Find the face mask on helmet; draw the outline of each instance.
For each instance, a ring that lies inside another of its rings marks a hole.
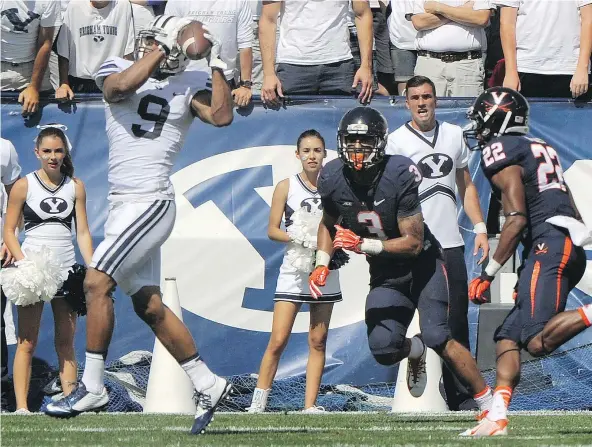
[[[338,153],[341,159],[351,168],[356,171],[361,171],[369,168],[379,163],[383,160],[385,151],[386,141],[383,137],[374,135],[368,134],[368,127],[364,124],[350,124],[345,132],[339,132],[338,137]]]
[[[169,55],[163,60],[161,62],[155,75],[162,78],[177,74],[185,70],[190,61],[182,52],[176,44],[170,51]],[[158,44],[155,39],[158,34],[165,32],[161,29],[153,26],[139,32],[136,42],[136,60],[139,60],[154,50]]]

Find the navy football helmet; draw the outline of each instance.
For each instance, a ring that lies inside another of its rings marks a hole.
[[[470,126],[463,133],[465,141],[471,150],[483,148],[492,138],[506,134],[528,134],[529,110],[529,104],[525,97],[517,91],[504,87],[494,87],[487,90],[477,97],[474,103],[467,112],[467,117],[471,122]],[[470,140],[476,140],[476,144],[471,144]]]

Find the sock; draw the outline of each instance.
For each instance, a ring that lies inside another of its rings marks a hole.
[[[269,394],[272,389],[267,389],[255,388],[253,395],[251,406],[252,408],[256,407],[262,410],[265,410]]]
[[[181,366],[190,378],[195,388],[198,392],[202,392],[213,386],[216,380],[216,375],[212,373],[203,360],[196,354],[195,356],[181,363]]]
[[[105,364],[104,355],[100,353],[88,352],[87,350],[85,357],[85,367],[81,381],[89,392],[95,394],[101,394],[104,387],[104,366]]]
[[[419,337],[415,336],[410,339],[411,343],[410,351],[408,357],[412,359],[416,359],[420,357],[421,357],[425,350],[425,346],[423,342]]]
[[[492,403],[493,399],[493,395],[490,387],[486,386],[482,391],[474,395],[473,398],[477,404],[481,412],[485,411],[490,410]]]
[[[494,421],[504,420],[507,419],[507,412],[510,402],[512,393],[512,389],[510,387],[498,386],[495,390],[492,403],[491,408],[487,417],[489,420]]]
[[[587,327],[588,327],[592,326],[592,304],[588,304],[578,309],[578,311],[580,315]]]

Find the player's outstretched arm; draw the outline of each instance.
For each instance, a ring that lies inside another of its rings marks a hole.
[[[119,73],[115,73],[108,76],[104,79],[103,86],[103,94],[106,101],[112,103],[121,101],[133,93],[146,82],[158,67],[160,63],[166,56],[164,50],[160,49],[156,49],[134,63],[130,67]]]
[[[196,94],[192,101],[192,108],[195,115],[204,122],[219,127],[228,126],[233,120],[233,104],[231,90],[225,78],[223,71],[217,68],[212,68],[212,91],[201,91]]]
[[[502,205],[506,219],[500,235],[499,244],[487,268],[491,271],[498,264],[500,268],[514,253],[521,239],[524,230],[527,224],[525,193],[522,177],[521,166],[513,165],[503,169],[492,177],[492,182],[502,192]],[[497,272],[488,272],[492,277]]]

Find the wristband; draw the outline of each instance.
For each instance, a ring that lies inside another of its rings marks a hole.
[[[487,267],[485,269],[485,274],[491,277],[494,277],[499,270],[501,269],[502,265],[500,264],[492,258],[488,263]]]
[[[383,242],[380,240],[376,239],[364,238],[360,245],[360,251],[366,254],[373,255],[377,255],[381,253],[384,249]]]
[[[321,266],[328,266],[330,262],[331,258],[331,256],[327,253],[321,250],[317,250],[316,255],[316,259],[315,268]]]
[[[473,233],[478,234],[488,234],[487,227],[485,223],[484,222],[480,222],[474,225]]]

